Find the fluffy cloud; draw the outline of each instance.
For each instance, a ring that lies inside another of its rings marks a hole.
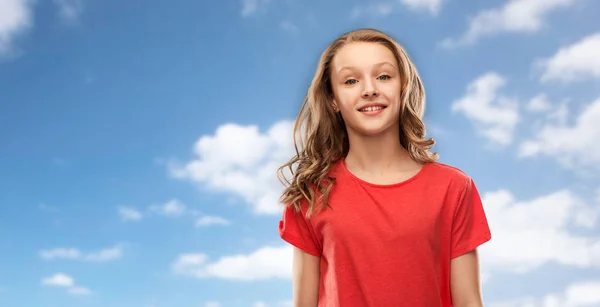
[[[182,216],[187,210],[186,206],[176,199],[172,199],[167,202],[161,205],[154,205],[150,206],[150,211],[151,211],[157,214],[169,217],[175,217]]]
[[[88,288],[76,285],[74,279],[70,276],[63,273],[57,273],[49,277],[42,278],[41,282],[43,286],[55,287],[66,288],[68,293],[74,295],[88,295],[92,293]]]
[[[41,258],[45,260],[55,260],[59,259],[76,260],[86,261],[93,262],[104,262],[118,259],[122,257],[122,247],[119,245],[113,247],[101,250],[96,252],[84,253],[78,249],[74,248],[58,248],[47,250],[43,250],[39,253]]]
[[[254,281],[275,278],[287,279],[291,278],[291,269],[292,251],[291,247],[286,245],[281,247],[263,247],[249,254],[242,254],[226,256],[211,262],[206,254],[200,253],[191,253],[179,255],[173,263],[172,266],[173,271],[178,274],[199,278],[216,278],[240,281]]]
[[[42,279],[42,284],[48,286],[66,287],[70,287],[74,285],[74,282],[73,278],[65,274],[61,273],[56,273],[55,275]]]
[[[215,134],[201,136],[194,146],[195,157],[191,161],[181,164],[175,162],[171,163],[170,168],[171,175],[179,179],[188,180],[197,184],[201,187],[224,193],[233,193],[252,206],[254,212],[258,214],[276,214],[280,212],[279,197],[283,187],[277,178],[277,168],[292,157],[294,150],[292,137],[293,133],[293,122],[283,121],[274,124],[262,134],[257,126],[242,126],[235,124],[228,124],[218,127]]]
[[[533,33],[539,31],[544,25],[545,20],[549,14],[563,8],[570,7],[581,0],[509,0],[502,7],[481,11],[477,15],[470,19],[468,29],[460,38],[446,38],[442,43],[443,47],[452,48],[464,45],[472,45],[481,38],[499,33]]]
[[[0,2],[0,56],[8,55],[13,52],[13,41],[16,36],[22,34],[32,26],[32,11],[31,7],[34,1],[24,0],[4,0]]]
[[[63,259],[77,259],[81,257],[81,253],[78,249],[72,248],[55,248],[57,249],[48,250],[44,250],[40,252],[41,259],[42,258],[46,260]]]
[[[118,209],[118,213],[122,221],[139,221],[143,218],[143,214],[139,211],[133,208],[120,206]]]
[[[114,246],[114,247],[102,250],[98,252],[89,253],[82,256],[82,259],[86,261],[97,262],[102,262],[109,261],[121,258],[122,256],[122,247],[120,246]]]
[[[569,105],[572,101],[569,99],[563,99],[559,101],[551,101],[546,93],[540,93],[530,99],[525,108],[528,112],[536,116],[530,120],[534,121],[530,124],[532,131],[539,131],[543,126],[548,124],[561,125],[566,125],[569,114]]]
[[[489,243],[483,245],[480,250],[482,254],[482,270],[486,276],[492,275],[495,271],[508,272],[519,274],[529,272],[547,263],[552,262],[581,268],[592,267],[600,267],[600,237],[589,237],[574,234],[572,230],[590,229],[597,225],[600,214],[600,204],[594,205],[588,204],[568,190],[564,190],[524,201],[516,200],[510,191],[502,190],[486,193],[482,197],[492,232],[493,238]]]
[[[600,281],[581,281],[583,282],[574,283],[568,286],[563,293],[557,293],[549,294],[541,298],[528,297],[506,302],[491,304],[491,307],[585,307],[600,306]]]
[[[517,100],[502,95],[497,92],[506,84],[506,80],[498,74],[491,72],[479,77],[467,86],[467,90],[464,96],[454,101],[452,105],[452,111],[461,113],[472,121],[477,128],[478,133],[493,143],[501,145],[507,145],[512,142],[513,134],[516,125],[519,119]]]
[[[119,207],[119,214],[124,221],[139,221],[145,216],[150,216],[152,215],[170,218],[193,217],[195,218],[195,227],[222,226],[227,226],[231,224],[229,220],[219,216],[209,215],[204,214],[198,210],[191,209],[187,206],[177,199],[172,199],[162,204],[156,204],[148,206],[145,212],[140,211],[134,208],[124,207]]]
[[[600,165],[600,143],[596,140],[600,140],[600,127],[598,124],[600,121],[600,97],[585,108],[577,117],[575,121],[572,125],[567,124],[566,121],[550,122],[545,123],[541,128],[537,129],[532,139],[526,140],[520,145],[518,156],[523,157],[535,157],[541,155],[549,156],[554,158],[565,167],[573,169],[583,169],[590,166],[593,167]]]
[[[600,58],[598,55],[600,48],[600,33],[596,33],[580,40],[568,46],[563,47],[552,56],[545,59],[538,60],[536,64],[544,69],[541,79],[542,82],[553,81],[572,82],[582,80],[588,78],[600,78]]]
[[[223,218],[216,216],[200,216],[196,221],[196,227],[203,227],[215,225],[226,226],[230,225],[231,223],[227,220]]]

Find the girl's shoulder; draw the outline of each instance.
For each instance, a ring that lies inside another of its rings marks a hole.
[[[428,168],[427,174],[430,176],[434,176],[440,179],[445,178],[453,180],[464,181],[468,181],[472,179],[466,172],[459,168],[451,165],[435,161],[437,162],[430,162],[423,166]]]
[[[428,164],[433,168],[437,168],[438,170],[443,171],[457,175],[465,175],[466,177],[466,174],[463,170],[458,167],[445,163],[439,161],[436,161],[427,163]]]

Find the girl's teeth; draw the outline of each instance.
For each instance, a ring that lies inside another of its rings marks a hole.
[[[375,106],[373,107],[369,107],[362,109],[362,111],[369,112],[379,110],[384,108],[380,106]]]

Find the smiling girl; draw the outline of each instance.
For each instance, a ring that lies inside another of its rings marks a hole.
[[[402,47],[388,35],[374,29],[360,29],[343,35],[330,44],[322,54],[313,80],[295,125],[296,147],[296,155],[278,170],[282,176],[287,169],[292,175],[280,200],[286,205],[279,226],[279,235],[293,246],[293,306],[354,307],[410,306],[415,307],[482,307],[477,247],[492,238],[480,197],[472,179],[457,168],[437,162],[438,156],[430,151],[435,141],[425,138],[425,128],[422,120],[425,104],[424,88],[414,65]]]

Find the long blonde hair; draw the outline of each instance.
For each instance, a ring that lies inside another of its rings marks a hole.
[[[328,206],[328,195],[336,179],[328,176],[332,167],[341,159],[346,156],[349,150],[349,140],[344,122],[340,114],[334,111],[332,106],[333,92],[330,78],[331,74],[330,68],[333,57],[344,45],[354,42],[369,42],[381,44],[392,51],[398,63],[401,76],[401,109],[399,117],[400,123],[400,142],[414,160],[423,164],[438,160],[438,155],[429,151],[436,142],[431,138],[425,140],[425,127],[422,118],[425,106],[425,92],[420,78],[414,65],[402,46],[391,37],[380,31],[372,29],[359,29],[341,35],[326,48],[322,54],[316,71],[294,126],[294,142],[296,153],[290,160],[278,169],[278,177],[286,187],[281,196],[280,201],[287,206],[293,206],[299,211],[303,200],[308,201],[307,216]],[[284,177],[284,172],[287,168],[292,175],[291,181]]]

